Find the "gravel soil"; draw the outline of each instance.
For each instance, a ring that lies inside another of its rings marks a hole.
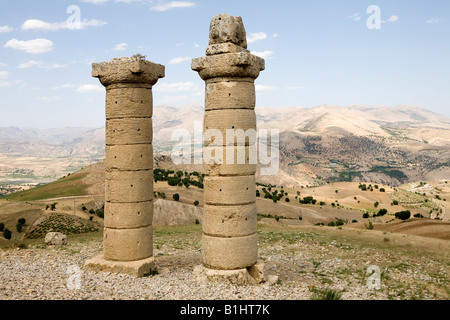
[[[449,264],[448,253],[431,253],[424,250],[401,245],[394,234],[376,234],[376,241],[362,232],[324,228],[290,228],[260,227],[259,234],[260,259],[266,263],[269,275],[278,275],[278,281],[252,286],[241,286],[199,283],[193,275],[194,267],[201,264],[201,226],[155,229],[154,250],[159,274],[142,278],[106,273],[96,273],[83,270],[84,263],[88,259],[101,254],[102,248],[101,234],[89,238],[69,237],[68,245],[61,247],[48,247],[42,243],[34,242],[27,244],[25,248],[14,248],[0,249],[0,300],[302,300],[321,299],[323,293],[330,289],[343,300],[381,300],[394,299],[449,300]],[[380,269],[381,288],[377,290],[367,286],[369,275],[367,270],[373,264]],[[79,287],[74,280],[79,269]]]

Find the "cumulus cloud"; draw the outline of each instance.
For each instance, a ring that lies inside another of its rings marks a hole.
[[[0,71],[0,79],[7,79],[9,76],[9,72],[5,71]]]
[[[169,62],[169,64],[177,64],[187,61],[189,61],[193,58],[187,57],[178,57],[171,59]]]
[[[440,18],[432,18],[426,21],[429,24],[433,24],[442,22],[446,19]]]
[[[32,60],[30,60],[26,62],[19,65],[18,66],[17,68],[21,69],[25,69],[30,68],[36,66],[42,69],[56,69],[68,67],[67,66],[66,64],[60,64],[56,63],[52,64],[45,64],[44,62],[40,61]]]
[[[112,49],[115,51],[122,51],[126,50],[126,49],[128,45],[128,44],[123,42],[123,43],[118,44]]]
[[[53,42],[47,39],[37,39],[26,41],[22,41],[15,39],[11,39],[6,43],[4,47],[8,48],[12,48],[16,50],[19,50],[24,51],[28,53],[37,54],[45,53],[53,50]]]
[[[81,86],[76,90],[76,91],[80,93],[84,93],[99,92],[103,92],[104,89],[101,87],[97,85],[90,84],[86,84]]]
[[[195,4],[194,2],[182,1],[173,1],[165,4],[159,5],[158,5],[151,7],[151,10],[156,11],[161,11],[159,12],[167,11],[172,9],[181,8],[185,8],[195,6]]]
[[[88,27],[96,27],[105,25],[107,22],[99,20],[94,19],[90,20],[84,20],[79,23],[76,28],[74,28],[65,21],[65,22],[50,23],[42,20],[34,19],[28,19],[22,24],[21,29],[25,31],[31,30],[40,31],[54,31],[62,29],[86,29]]]
[[[5,25],[7,26],[0,26],[0,33],[7,33],[13,31],[13,28],[9,26]]]
[[[110,0],[81,0],[81,2],[88,3],[90,3],[98,5],[108,2],[112,1]],[[142,0],[114,0],[115,3],[126,3],[126,4],[134,2],[139,2]]]
[[[57,90],[64,89],[73,88],[77,86],[73,84],[62,84],[64,85],[56,86],[52,87],[52,90]]]
[[[274,90],[277,88],[273,86],[263,85],[255,85],[255,90],[259,92],[265,91],[269,91]]]
[[[247,42],[249,43],[253,43],[260,40],[265,40],[267,38],[267,34],[263,32],[258,32],[260,33],[251,33],[251,34],[247,36]]]
[[[383,23],[392,22],[397,22],[399,19],[399,17],[395,15],[393,15],[386,20],[382,20]]]
[[[260,52],[256,51],[251,51],[252,54],[260,57],[264,59],[268,59],[274,55],[274,52],[270,51],[267,50],[267,51]]]

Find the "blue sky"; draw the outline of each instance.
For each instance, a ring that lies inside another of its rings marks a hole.
[[[77,126],[100,127],[104,125],[104,89],[95,78],[91,78],[91,63],[141,53],[149,60],[166,66],[166,78],[159,81],[154,88],[154,104],[183,105],[191,103],[204,104],[204,83],[190,67],[191,58],[205,56],[211,18],[220,12],[243,17],[249,41],[249,50],[266,59],[266,69],[257,81],[257,107],[316,106],[325,104],[346,106],[355,104],[393,106],[402,104],[422,107],[450,117],[450,1],[446,0],[389,0],[326,0],[306,1],[230,0],[226,1],[206,0],[175,1],[125,0],[50,0],[40,1],[18,0],[0,0],[0,126],[48,128]],[[367,26],[377,22],[374,11],[366,11],[372,5],[376,5],[380,13],[379,28],[372,29]],[[74,28],[72,23],[79,12],[80,24]]]

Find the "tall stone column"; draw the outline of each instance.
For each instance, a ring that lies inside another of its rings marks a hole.
[[[206,156],[204,191],[205,204],[203,222],[203,236],[202,243],[203,269],[211,274],[212,270],[223,270],[222,275],[243,279],[247,270],[257,264],[258,254],[256,196],[256,149],[255,80],[265,68],[265,60],[253,55],[247,49],[246,32],[241,18],[223,14],[212,18],[209,43],[205,57],[194,59],[191,66],[206,83],[205,115],[204,119],[205,147],[204,155],[210,156],[216,160],[223,156],[223,162],[209,163]],[[213,141],[208,141],[208,130],[212,130]],[[223,139],[216,137],[213,132],[222,133]],[[235,133],[238,137],[240,132],[240,138],[230,139]],[[241,139],[244,132],[246,137]]]
[[[92,76],[98,78],[106,90],[106,152],[105,224],[103,244],[103,255],[86,262],[86,268],[129,274],[140,277],[154,268],[153,249],[153,149],[152,142],[153,138],[152,119],[153,112],[152,87],[159,79],[165,76],[165,66],[155,64],[136,56],[131,58],[114,59],[110,62],[93,64]]]

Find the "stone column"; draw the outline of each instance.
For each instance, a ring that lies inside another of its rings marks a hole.
[[[86,268],[129,274],[140,277],[154,269],[153,248],[153,149],[152,142],[153,138],[152,121],[153,110],[152,87],[159,79],[164,77],[165,70],[164,66],[152,63],[139,56],[129,58],[114,59],[110,62],[93,64],[92,76],[98,78],[106,90],[106,152],[105,224],[103,244],[103,255],[86,262]]]
[[[205,163],[205,204],[203,222],[203,237],[202,242],[203,270],[213,278],[217,276],[217,272],[210,273],[214,270],[221,271],[221,275],[229,278],[245,280],[248,269],[256,265],[258,257],[256,197],[256,149],[255,80],[265,68],[265,60],[253,55],[247,49],[246,32],[241,18],[223,14],[212,18],[209,43],[205,57],[194,59],[191,66],[206,83],[206,93],[204,127],[205,138],[209,129],[223,134],[223,140],[215,138],[210,141],[206,138],[204,155],[223,156],[223,163]],[[239,136],[239,132],[248,134],[245,139],[228,139],[235,133]]]

